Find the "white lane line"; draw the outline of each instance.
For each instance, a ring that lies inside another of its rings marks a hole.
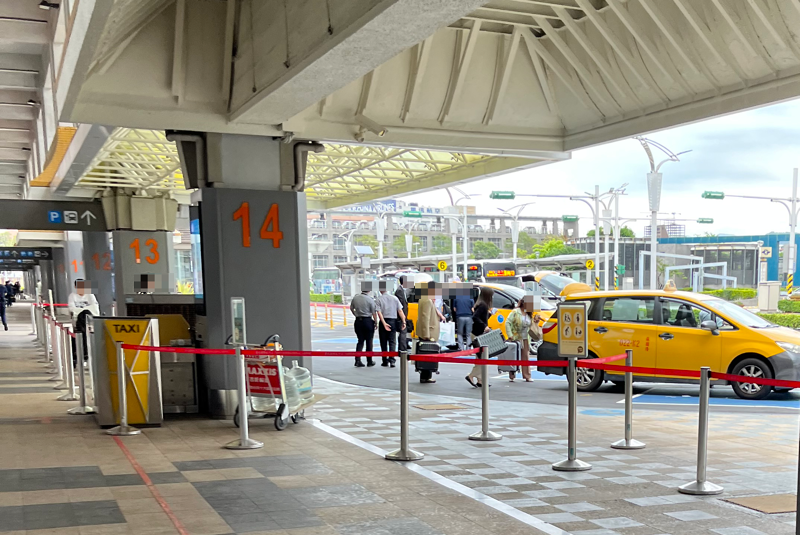
[[[521,511],[498,500],[485,495],[412,462],[404,462],[392,461],[432,481],[488,506],[528,525],[543,533],[550,535],[570,535],[569,533],[551,524],[545,522],[532,515]],[[336,437],[382,457],[386,455],[386,451],[325,424],[314,418],[307,421],[312,425]]]

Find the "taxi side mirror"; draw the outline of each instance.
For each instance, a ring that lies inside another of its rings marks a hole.
[[[712,335],[716,336],[719,335],[719,330],[718,326],[716,322],[712,320],[707,320],[700,323],[700,328],[706,330],[710,331]]]

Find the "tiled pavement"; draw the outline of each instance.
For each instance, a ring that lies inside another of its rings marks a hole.
[[[550,465],[566,456],[566,412],[565,407],[524,403],[492,403],[491,429],[505,436],[500,442],[472,442],[466,437],[480,429],[480,405],[475,400],[411,394],[411,445],[427,455],[418,465],[577,535],[656,535],[660,534],[775,535],[794,533],[794,514],[766,515],[724,502],[725,497],[793,493],[797,484],[797,415],[793,412],[783,415],[716,413],[711,414],[708,479],[725,487],[725,494],[717,497],[692,497],[677,493],[676,487],[694,479],[697,419],[693,412],[651,411],[635,407],[634,436],[648,444],[645,450],[621,451],[607,447],[622,436],[622,411],[610,410],[583,410],[579,416],[578,457],[594,465],[591,471],[575,473],[554,472]],[[330,426],[379,448],[391,450],[399,443],[397,393],[374,389],[365,389],[318,379],[315,388],[329,397],[315,406],[314,417]],[[428,411],[412,407],[424,403],[455,403],[466,407],[462,410]]]
[[[27,307],[15,305],[9,315],[15,322],[8,333],[0,332],[0,534],[41,535],[191,534],[196,535],[453,535],[467,533],[478,535],[513,535],[538,532],[525,523],[339,438],[305,421],[280,433],[271,425],[254,425],[254,435],[265,443],[263,450],[229,451],[221,446],[237,436],[231,422],[189,418],[171,421],[163,427],[147,429],[139,436],[116,439],[101,433],[90,416],[66,416],[65,411],[76,403],[54,401],[57,394],[38,360],[42,354],[32,347]],[[6,386],[19,383],[39,390],[20,392]]]
[[[475,401],[414,394],[413,403],[461,403],[465,410],[437,411],[412,410],[412,444],[427,454],[423,461],[404,466],[382,460],[374,450],[395,448],[399,441],[397,393],[317,380],[316,390],[329,396],[309,413],[316,421],[302,422],[279,434],[268,421],[253,423],[254,436],[266,443],[264,449],[237,453],[220,447],[236,436],[230,422],[190,419],[173,420],[160,429],[146,429],[142,436],[120,439],[143,471],[149,484],[137,473],[116,441],[100,432],[91,418],[64,415],[71,403],[53,401],[57,395],[43,373],[23,322],[0,338],[0,532],[19,534],[109,535],[147,533],[321,535],[412,535],[566,533],[589,535],[658,535],[662,534],[775,535],[794,533],[794,515],[764,515],[712,498],[693,498],[677,494],[674,486],[693,479],[696,418],[691,413],[636,410],[635,435],[649,444],[646,450],[630,452],[611,451],[606,445],[619,438],[621,424],[619,411],[583,411],[580,418],[580,457],[595,466],[589,473],[553,473],[549,464],[564,457],[565,409],[542,404],[507,403],[492,405],[493,429],[505,435],[501,442],[477,443],[465,439],[480,426],[480,414]],[[726,487],[726,497],[794,491],[796,455],[796,415],[756,417],[713,413],[710,479]],[[13,307],[11,316],[26,321],[27,308]]]

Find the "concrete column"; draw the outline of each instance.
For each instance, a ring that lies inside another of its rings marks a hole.
[[[205,317],[198,317],[198,331],[202,333],[207,347],[221,347],[232,332],[230,302],[231,297],[244,297],[246,306],[246,332],[249,343],[262,343],[271,335],[278,334],[284,347],[291,350],[311,350],[309,295],[308,237],[306,219],[306,197],[304,193],[291,191],[290,185],[294,182],[292,146],[267,137],[207,134],[208,184],[202,189],[199,207],[203,265]],[[235,364],[232,359],[202,358],[200,384],[205,387],[209,411],[214,416],[230,415],[235,407],[232,394],[236,387]],[[309,361],[301,364],[311,369]]]
[[[115,297],[113,283],[113,257],[110,247],[110,234],[106,232],[83,232],[83,264],[86,280],[91,281],[102,315],[112,315],[112,306]]]
[[[66,303],[70,292],[67,257],[65,249],[61,247],[52,247],[53,259],[51,264],[52,268],[52,278],[49,287],[53,289],[55,302],[60,303]]]
[[[141,283],[143,275],[152,275],[155,282],[155,289],[146,293],[163,294],[170,294],[174,286],[174,277],[170,270],[173,253],[172,233],[161,231],[150,232],[117,230],[112,232],[112,236],[114,255],[114,265],[115,295],[117,306],[117,314],[123,317],[126,313],[125,296],[144,292]]]
[[[81,279],[85,279],[85,264],[83,256],[83,249],[82,232],[74,231],[66,231],[65,238],[66,267],[68,278],[68,288],[71,293],[76,280]]]

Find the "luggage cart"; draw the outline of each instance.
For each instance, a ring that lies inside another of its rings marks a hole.
[[[248,408],[247,417],[274,418],[275,428],[279,431],[286,429],[289,420],[296,424],[305,417],[303,411],[314,402],[301,404],[292,412],[290,412],[286,395],[282,357],[278,355],[256,356],[247,357],[245,362],[247,397]],[[247,346],[248,349],[282,350],[278,335],[272,335],[260,346]],[[238,428],[240,424],[240,408],[237,404],[233,418],[234,425]]]

